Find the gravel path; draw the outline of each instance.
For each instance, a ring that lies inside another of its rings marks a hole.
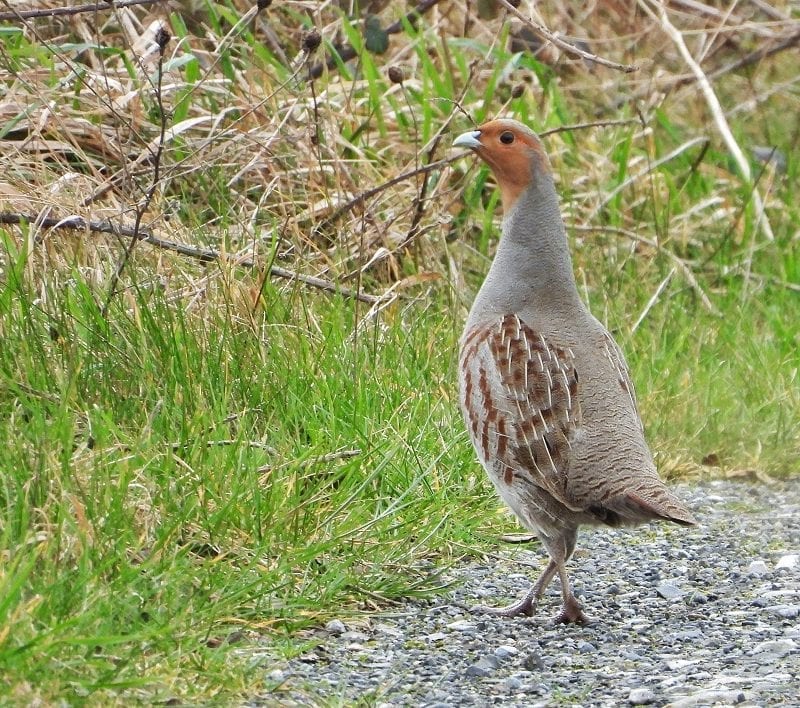
[[[701,519],[701,527],[685,530],[664,523],[630,530],[583,529],[577,551],[568,567],[576,592],[593,624],[587,627],[555,626],[549,621],[559,608],[559,584],[555,580],[535,617],[511,619],[475,616],[464,609],[478,603],[503,603],[520,596],[545,564],[538,543],[520,546],[499,545],[496,560],[453,568],[449,575],[461,583],[449,596],[403,606],[399,611],[374,615],[356,624],[335,620],[314,634],[320,645],[301,656],[268,669],[279,689],[253,704],[310,705],[444,706],[662,705],[789,705],[800,706],[800,479],[769,486],[722,482],[677,490]]]

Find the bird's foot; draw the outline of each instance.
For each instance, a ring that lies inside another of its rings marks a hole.
[[[521,615],[528,616],[532,616],[538,600],[533,587],[521,600],[507,606],[499,607],[490,607],[481,605],[473,607],[470,611],[476,614],[488,614],[494,616],[514,618]]]
[[[586,616],[577,600],[573,595],[566,599],[560,612],[553,620],[554,624],[564,623],[565,624],[572,624],[587,625],[592,623]]]

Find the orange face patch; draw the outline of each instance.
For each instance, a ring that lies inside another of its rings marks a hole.
[[[550,164],[542,145],[537,136],[523,125],[514,121],[500,119],[486,123],[478,128],[480,147],[476,148],[476,152],[492,169],[500,189],[505,213],[509,211],[520,195],[536,178],[536,173],[543,172],[547,174],[551,172]]]

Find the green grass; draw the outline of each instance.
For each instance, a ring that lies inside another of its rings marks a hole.
[[[205,4],[197,13],[174,19],[166,108],[171,124],[198,119],[163,146],[160,182],[142,220],[160,236],[221,249],[232,259],[206,266],[142,243],[135,247],[105,316],[102,309],[123,249],[113,236],[0,227],[0,692],[8,703],[126,704],[234,702],[275,691],[265,667],[314,645],[301,631],[336,616],[368,612],[443,589],[439,570],[515,529],[474,460],[456,405],[455,355],[461,323],[496,245],[499,202],[487,169],[470,160],[430,174],[418,235],[406,249],[396,248],[410,232],[421,176],[378,193],[318,231],[314,228],[350,198],[422,163],[441,125],[453,118],[432,160],[447,155],[452,134],[469,125],[452,102],[456,100],[479,120],[502,112],[541,128],[593,119],[602,100],[593,76],[552,68],[502,48],[508,27],[486,25],[464,40],[424,24],[394,40],[388,53],[324,73],[311,90],[250,24],[228,39],[217,60],[208,52],[241,16],[232,5]],[[735,178],[722,145],[695,146],[654,170],[647,167],[702,131],[703,107],[677,98],[653,111],[646,135],[637,122],[546,138],[566,212],[579,288],[627,352],[652,448],[665,476],[694,477],[746,469],[779,476],[796,474],[800,443],[799,342],[800,270],[792,127],[780,123],[795,98],[791,92],[764,106],[772,136],[741,116],[733,125],[741,141],[778,143],[790,156],[787,176],[762,175],[775,241],[767,241],[755,226],[749,187]],[[130,164],[158,136],[159,109],[145,72],[123,44],[101,55],[102,71],[138,96],[123,106],[110,103],[102,82],[63,81],[64,65],[91,72],[61,35],[48,41],[39,33],[9,31],[1,61],[18,105],[61,106],[44,124],[46,138],[73,146],[55,157],[19,151],[4,158],[0,211],[75,213],[129,224],[153,178],[152,167]],[[379,307],[263,274],[272,263],[374,293],[396,292],[400,297]],[[278,36],[290,61],[299,55],[305,19],[279,8]],[[42,109],[21,109],[0,123],[0,134],[15,147],[26,139]],[[742,99],[794,67],[777,61],[747,89],[732,80],[722,94]],[[337,14],[326,18],[356,45],[360,27]],[[390,84],[385,69],[396,62],[407,67],[403,86]],[[111,176],[120,179],[88,208],[80,204]],[[535,88],[514,99],[510,88],[527,77]],[[256,259],[255,269],[232,265],[238,252]],[[632,174],[641,176],[607,200]]]
[[[451,396],[455,321],[445,319],[439,306],[401,306],[355,336],[353,303],[297,292],[288,298],[268,284],[263,294],[264,310],[251,317],[221,299],[198,317],[157,293],[140,292],[103,321],[85,283],[46,293],[48,307],[34,304],[35,294],[12,274],[6,285],[2,330],[3,430],[3,545],[8,554],[2,578],[2,623],[9,628],[0,650],[4,676],[25,675],[44,697],[57,688],[95,693],[158,686],[152,700],[236,688],[221,679],[221,671],[246,671],[245,660],[226,666],[227,645],[207,647],[239,627],[278,632],[315,622],[340,608],[424,593],[440,585],[437,572],[424,561],[450,556],[495,502],[474,494],[483,483],[471,458]],[[355,451],[352,457],[314,460],[341,450]],[[168,666],[147,668],[156,656]],[[55,678],[50,662],[57,659],[61,669]]]

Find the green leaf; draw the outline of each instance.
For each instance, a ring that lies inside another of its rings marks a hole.
[[[389,34],[382,28],[379,17],[370,14],[365,20],[364,35],[364,43],[367,50],[375,54],[382,54],[387,51],[389,43]]]

